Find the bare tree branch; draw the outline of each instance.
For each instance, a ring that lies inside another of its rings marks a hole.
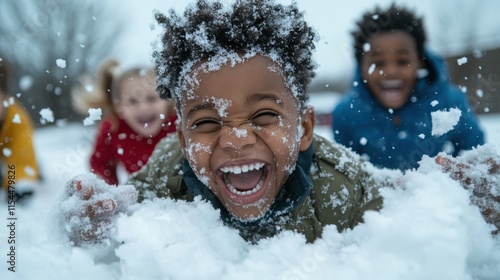
[[[115,53],[122,32],[123,16],[115,11],[109,2],[93,0],[85,1],[53,0],[18,0],[16,1],[0,1],[0,50],[16,68],[18,77],[31,77],[33,81],[31,88],[24,88],[19,85],[12,85],[13,91],[22,93],[21,98],[24,104],[29,110],[36,123],[39,118],[38,113],[40,109],[48,107],[52,110],[56,119],[78,119],[78,115],[72,109],[70,99],[70,89],[78,80],[81,75],[94,72],[101,61]]]

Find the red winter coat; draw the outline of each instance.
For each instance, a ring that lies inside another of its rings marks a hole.
[[[120,162],[125,168],[129,174],[139,170],[147,161],[159,140],[171,133],[176,131],[175,125],[176,115],[165,118],[163,127],[159,134],[152,138],[144,137],[138,134],[128,126],[124,120],[118,118],[118,129],[111,131],[112,123],[110,119],[106,118],[102,121],[98,129],[97,135],[90,161],[92,172],[97,175],[108,183],[108,184],[118,185],[117,166]]]

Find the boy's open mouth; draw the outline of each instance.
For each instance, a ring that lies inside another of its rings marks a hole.
[[[156,116],[152,115],[150,116],[145,116],[137,118],[137,122],[144,125],[145,128],[149,126],[148,125],[152,123],[156,120]]]
[[[391,101],[400,99],[403,93],[404,86],[404,82],[401,80],[385,80],[380,83],[380,87],[382,91],[383,95],[382,97],[388,101]]]
[[[256,162],[256,163],[236,165],[220,168],[219,177],[220,182],[224,184],[231,194],[231,196],[250,197],[255,194],[257,200],[260,197],[259,193],[256,195],[263,187],[267,182],[268,173],[269,166],[261,162]]]

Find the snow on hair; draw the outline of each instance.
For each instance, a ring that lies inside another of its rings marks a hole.
[[[315,63],[312,58],[314,49],[315,34],[310,26],[303,20],[303,14],[299,11],[295,2],[286,6],[277,3],[273,0],[237,0],[229,6],[217,1],[198,0],[195,4],[187,7],[182,18],[173,10],[169,11],[168,16],[159,12],[155,14],[157,22],[164,27],[165,31],[162,37],[162,44],[161,49],[155,50],[153,54],[158,74],[157,91],[162,98],[174,98],[179,103],[186,79],[193,66],[200,62],[208,62],[207,70],[213,70],[230,61],[234,64],[238,55],[244,53],[243,57],[250,57],[256,54],[264,55],[282,67],[286,84],[296,97],[302,108],[307,100],[307,87],[314,76]]]

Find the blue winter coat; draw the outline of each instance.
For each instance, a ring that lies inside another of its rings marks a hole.
[[[426,50],[425,57],[429,72],[428,77],[419,78],[412,92],[408,103],[399,109],[389,110],[385,108],[375,99],[362,79],[359,64],[356,70],[353,87],[333,111],[333,126],[334,140],[351,148],[356,152],[366,156],[375,166],[404,170],[416,168],[423,155],[436,156],[440,151],[445,151],[455,156],[462,150],[466,150],[484,144],[484,137],[472,108],[469,105],[465,94],[450,82],[446,64],[442,58]],[[448,111],[452,108],[457,108],[462,112],[457,124],[448,132],[439,136],[432,136],[432,124],[431,112],[440,111]]]

